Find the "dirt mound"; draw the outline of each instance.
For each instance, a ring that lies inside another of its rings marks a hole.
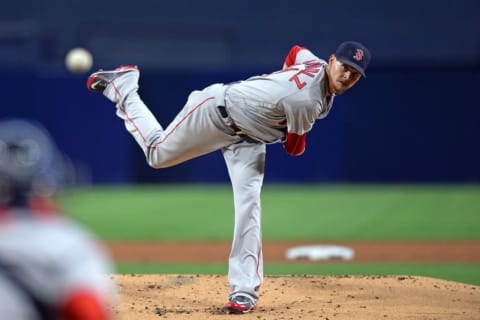
[[[480,319],[480,287],[454,282],[422,277],[399,276],[267,276],[261,289],[258,309],[249,314],[240,316],[244,319],[326,319],[332,320],[395,319],[476,320]],[[229,290],[226,276],[186,275],[115,275],[114,278],[120,286],[121,303],[114,311],[118,320],[177,319],[225,319],[236,315],[225,315],[221,308],[225,302]]]

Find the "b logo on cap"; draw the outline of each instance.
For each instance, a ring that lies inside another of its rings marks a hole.
[[[364,53],[362,49],[358,49],[357,48],[356,53],[353,57],[355,60],[360,61],[363,59]]]

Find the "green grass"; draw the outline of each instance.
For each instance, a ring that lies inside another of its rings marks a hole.
[[[360,264],[333,263],[317,264],[309,264],[305,263],[297,264],[270,264],[266,263],[264,269],[266,275],[301,275],[305,274],[314,275],[402,275],[423,276],[460,282],[480,286],[480,264],[374,264],[370,263]],[[227,275],[227,264],[131,264],[122,263],[117,266],[117,273],[127,274],[131,273],[138,274],[214,274]]]
[[[309,240],[313,239],[366,240],[465,240],[480,239],[480,185],[435,185],[431,186],[399,185],[265,185],[262,193],[263,221],[263,240]],[[148,185],[146,186],[95,187],[72,190],[61,197],[61,203],[71,215],[87,225],[103,239],[127,239],[192,240],[196,239],[215,240],[231,240],[233,227],[233,201],[230,187],[226,185]]]
[[[265,241],[276,240],[480,240],[480,185],[265,185],[262,195],[263,220],[263,237]],[[148,185],[116,187],[100,186],[72,190],[62,196],[60,202],[69,214],[86,225],[105,240],[217,240],[230,241],[233,229],[233,201],[230,187],[226,185]],[[418,275],[480,285],[480,264],[349,264],[337,263],[315,264],[265,264],[265,275],[301,274],[338,275]],[[122,263],[117,266],[119,273],[227,274],[227,264],[128,264]]]

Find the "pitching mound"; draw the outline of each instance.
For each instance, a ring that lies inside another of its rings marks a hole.
[[[226,301],[229,290],[226,276],[184,275],[115,275],[114,277],[121,289],[121,304],[114,311],[119,320],[176,319],[225,319],[231,317],[240,317],[244,319],[327,319],[331,320],[394,319],[422,319],[449,320],[456,319],[469,320],[480,319],[480,287],[471,285],[422,277],[400,276],[344,276],[340,277],[330,276],[306,276],[300,277],[280,276],[267,276],[260,292],[261,296],[257,310],[247,315],[225,315],[221,308]]]

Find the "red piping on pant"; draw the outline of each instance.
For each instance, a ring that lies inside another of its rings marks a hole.
[[[260,247],[257,258],[257,268],[256,270],[257,276],[261,285],[262,282],[262,278],[260,274],[259,273],[260,261],[262,254],[262,246],[260,246]]]
[[[198,104],[183,117],[169,133],[165,135],[163,139],[155,143],[155,145],[151,146],[147,145],[146,142],[147,142],[144,136],[137,126],[136,126],[134,121],[131,119],[123,106],[121,106],[122,111],[124,112],[128,121],[134,126],[136,130],[140,135],[145,144],[145,147],[151,149],[155,149],[157,145],[161,144],[179,127],[182,123],[184,121],[195,111],[205,103],[210,100],[216,98],[214,97],[208,97]]]

